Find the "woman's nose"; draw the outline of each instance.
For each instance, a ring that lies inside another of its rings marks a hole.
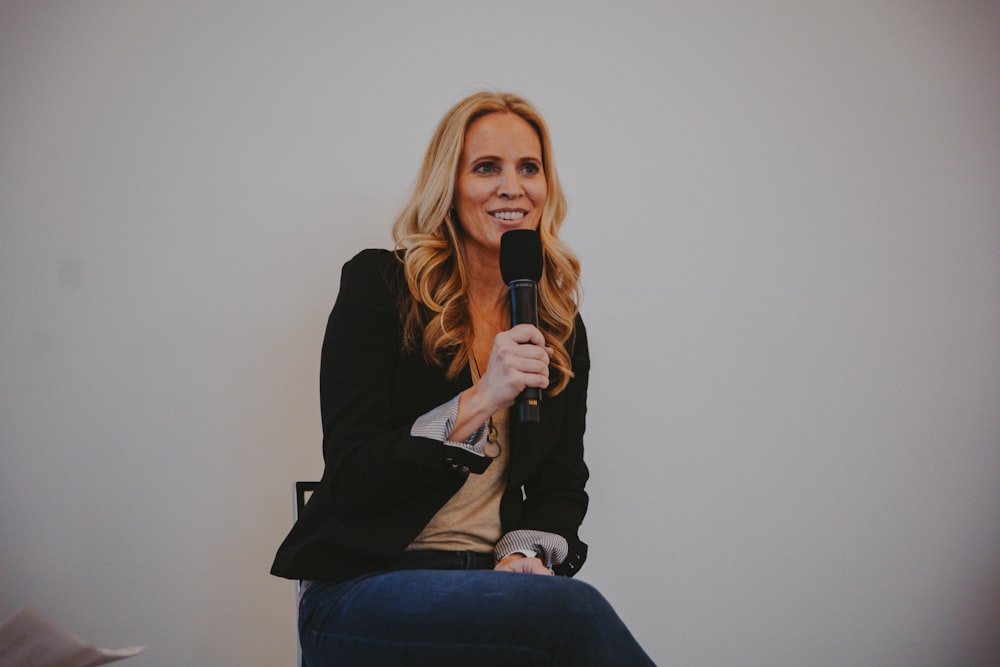
[[[498,195],[502,197],[513,198],[523,194],[523,189],[520,182],[519,177],[515,170],[504,170],[501,174],[498,190]]]

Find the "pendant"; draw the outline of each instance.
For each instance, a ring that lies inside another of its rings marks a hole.
[[[491,459],[495,459],[499,457],[502,451],[501,447],[498,441],[498,435],[497,430],[491,417],[488,423],[488,428],[486,442],[484,446],[484,455]]]

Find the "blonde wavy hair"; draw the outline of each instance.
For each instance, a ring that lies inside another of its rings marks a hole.
[[[470,361],[473,326],[467,298],[468,277],[462,242],[463,232],[454,209],[456,182],[467,130],[475,120],[492,113],[514,113],[530,124],[539,136],[547,193],[539,226],[543,257],[543,274],[538,286],[540,331],[555,352],[550,365],[550,383],[547,393],[555,396],[565,388],[573,374],[567,343],[572,335],[580,297],[580,264],[573,252],[558,238],[558,231],[566,215],[567,203],[554,166],[549,130],[538,111],[524,99],[510,93],[480,92],[461,100],[441,120],[426,152],[411,198],[393,225],[393,238],[401,255],[406,279],[412,298],[401,304],[404,339],[408,349],[415,349],[419,342],[426,360],[445,369],[448,379],[454,379]]]

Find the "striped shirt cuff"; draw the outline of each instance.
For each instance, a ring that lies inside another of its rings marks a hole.
[[[516,530],[505,534],[499,541],[494,549],[495,560],[498,562],[510,554],[518,552],[534,552],[535,557],[540,558],[546,567],[550,569],[566,560],[568,553],[568,543],[566,539],[558,534],[534,530]]]
[[[485,457],[484,449],[487,439],[488,429],[486,421],[465,441],[448,441],[448,436],[452,431],[457,420],[459,404],[459,394],[452,399],[417,418],[410,431],[411,436],[420,437],[441,441],[444,445],[460,448],[480,457]]]

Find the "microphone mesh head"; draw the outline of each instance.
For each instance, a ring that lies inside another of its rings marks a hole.
[[[506,232],[501,236],[500,253],[500,266],[503,279],[506,283],[525,279],[537,282],[541,279],[543,267],[543,258],[540,237],[537,231],[528,229],[517,229]]]

